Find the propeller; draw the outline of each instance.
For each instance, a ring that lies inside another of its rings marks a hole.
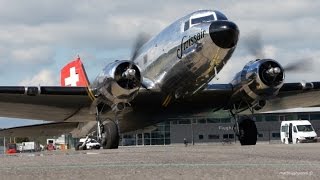
[[[244,42],[246,45],[248,52],[252,55],[257,59],[260,59],[265,58],[265,53],[263,49],[263,45],[261,35],[262,34],[258,31],[254,31],[248,36],[244,39]],[[314,61],[311,57],[307,57],[305,58],[293,60],[288,64],[282,67],[287,72],[303,72],[310,71],[312,68],[314,63],[312,62]]]
[[[260,32],[259,31],[255,31],[251,33],[250,34],[249,36],[245,37],[244,42],[246,46],[249,53],[258,59],[259,58],[264,58],[265,56],[263,49],[263,46]]]
[[[136,59],[140,49],[149,39],[150,38],[147,34],[143,33],[140,33],[137,37],[134,44],[132,51],[131,59],[130,59],[132,63],[131,62],[131,67],[133,63],[135,59]]]
[[[126,71],[123,73],[123,77],[127,78],[127,89],[130,85],[130,83],[140,83],[140,80],[136,79],[136,70],[133,68],[134,62],[136,59],[139,53],[139,51],[141,48],[150,38],[147,34],[143,33],[140,33],[137,37],[135,41],[133,46],[132,53],[130,60],[130,63]],[[147,88],[142,82],[140,85],[145,88],[147,89]]]
[[[311,71],[313,68],[314,63],[314,59],[312,58],[302,58],[304,59],[299,59],[294,62],[290,63],[285,66],[284,65],[284,70],[288,72],[302,72]]]

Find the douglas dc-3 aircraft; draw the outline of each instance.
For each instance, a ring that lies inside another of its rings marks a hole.
[[[53,121],[52,123],[7,129],[0,131],[4,135],[13,136],[50,135],[68,131],[75,136],[84,136],[93,132],[104,148],[117,148],[119,141],[119,133],[136,130],[183,114],[198,115],[223,109],[228,110],[235,120],[235,130],[242,145],[255,145],[257,140],[257,130],[254,120],[249,116],[240,117],[239,113],[245,110],[256,111],[305,106],[315,106],[320,104],[316,97],[319,97],[320,82],[284,83],[286,69],[273,59],[258,59],[248,62],[241,71],[237,73],[232,81],[227,84],[208,84],[217,75],[231,57],[236,47],[239,36],[239,30],[236,24],[219,11],[199,10],[181,18],[170,25],[148,41],[137,40],[131,60],[117,60],[107,65],[92,83],[89,83],[85,70],[79,58],[71,62],[61,70],[61,86],[22,87],[18,86],[0,86],[0,116],[7,117]]]

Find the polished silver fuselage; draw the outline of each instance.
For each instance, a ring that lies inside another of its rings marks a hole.
[[[201,10],[190,14],[176,21],[162,31],[156,36],[143,45],[137,58],[134,63],[140,68],[143,80],[148,86],[149,89],[162,92],[173,95],[178,98],[193,94],[205,87],[215,76],[220,71],[231,56],[236,46],[226,49],[221,48],[214,44],[209,34],[209,27],[211,22],[203,22],[195,25],[184,31],[184,23],[189,20],[191,16],[199,15],[215,11]],[[188,42],[189,38],[197,37],[196,42],[192,43]]]

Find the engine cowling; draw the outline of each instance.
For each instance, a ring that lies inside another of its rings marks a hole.
[[[100,98],[104,103],[109,105],[109,106],[117,108],[117,110],[121,110],[125,103],[128,103],[133,100],[135,96],[136,96],[141,85],[142,80],[140,71],[138,67],[130,61],[126,60],[119,60],[112,63],[108,64],[98,76],[92,85],[95,89],[95,95],[103,98]]]
[[[256,109],[261,109],[265,104],[265,100],[273,96],[277,95],[284,82],[284,70],[279,63],[272,59],[257,59],[246,64],[242,71],[237,74],[231,83],[233,85],[235,92],[232,98],[234,102],[231,103],[241,107],[241,103],[246,102],[242,105],[247,106],[248,103]]]

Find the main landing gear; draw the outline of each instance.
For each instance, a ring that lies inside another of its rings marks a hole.
[[[113,112],[115,112],[115,116],[114,120],[108,119],[102,121],[102,117],[101,119],[100,115],[104,107],[104,104],[101,108],[97,107],[96,106],[96,111],[97,131],[97,139],[100,143],[104,150],[105,149],[117,149],[119,145],[119,137],[120,139],[119,133],[120,135],[119,126],[118,115],[119,111],[117,110]]]
[[[238,112],[234,112],[230,111],[230,112],[233,117],[235,121],[234,130],[236,135],[237,135],[241,145],[256,145],[258,132],[257,133],[257,128],[255,123],[253,119],[249,116],[241,116],[241,118],[238,114]],[[253,111],[252,112],[253,114]]]

